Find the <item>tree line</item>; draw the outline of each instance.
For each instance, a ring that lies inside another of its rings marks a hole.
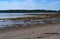
[[[60,10],[56,11],[58,10],[0,10],[0,13],[3,13],[1,12],[6,13],[4,12],[9,13],[36,13],[39,12],[37,13],[42,12],[60,12]]]

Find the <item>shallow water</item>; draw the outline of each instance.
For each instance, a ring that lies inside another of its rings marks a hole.
[[[53,12],[55,13],[0,13],[0,19],[3,18],[11,18],[22,17],[26,16],[26,14],[56,14],[58,13]],[[31,16],[32,16],[33,15],[31,15]]]
[[[47,19],[41,19],[43,20],[39,19],[37,20],[32,20],[28,21],[22,20],[14,20],[16,21],[12,20],[0,20],[0,28],[3,28],[9,26],[17,26],[15,25],[19,26],[18,25],[24,26],[37,24],[46,24],[47,22]],[[26,16],[26,14],[36,14],[34,13],[0,13],[0,19],[3,18],[13,18],[22,17]],[[53,21],[54,23],[57,19],[58,21],[58,18],[49,18],[48,20],[56,20],[54,21]],[[38,14],[42,14],[40,13],[35,13]],[[31,15],[31,16],[32,16],[33,15]]]
[[[58,19],[56,18],[52,18],[48,19],[44,19],[32,20],[28,21],[24,20],[14,20],[16,21],[12,20],[0,20],[0,28],[2,28],[10,26],[19,26],[17,25],[22,26],[26,26],[38,24],[45,24],[51,22],[49,23],[54,23],[58,22]],[[60,20],[59,19],[59,21],[60,21]]]
[[[10,20],[0,20],[0,26],[1,28],[4,27],[17,25],[28,26],[26,25],[31,25],[39,23],[42,24],[43,23],[47,23],[42,21],[43,20],[33,20],[29,21],[19,20],[14,21]]]

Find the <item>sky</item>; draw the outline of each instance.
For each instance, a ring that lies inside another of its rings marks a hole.
[[[39,9],[52,10],[60,10],[60,0],[0,0],[0,10],[8,10],[12,9],[13,10],[20,9],[18,10],[24,9],[28,10],[35,9]]]

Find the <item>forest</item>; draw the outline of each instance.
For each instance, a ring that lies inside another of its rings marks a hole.
[[[0,10],[0,13],[35,13],[46,12],[59,12],[60,14],[60,10]]]

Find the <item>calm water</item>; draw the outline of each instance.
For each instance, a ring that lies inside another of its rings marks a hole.
[[[0,20],[0,28],[7,27],[7,26],[11,26],[22,25],[23,26],[36,24],[45,24],[46,23],[46,19],[41,19],[43,20],[32,20],[24,22],[26,21],[24,20],[14,20],[16,21],[8,20]],[[26,14],[42,14],[40,13],[0,13],[0,19],[3,18],[13,18],[22,17],[26,16]],[[55,20],[57,20],[57,18],[52,18]],[[51,20],[50,18],[49,20]],[[31,16],[32,16],[33,15],[31,15]]]
[[[23,17],[25,13],[0,13],[0,18],[14,18],[19,17]]]
[[[27,16],[24,14],[45,14],[43,13],[0,13],[0,18],[11,18],[22,17]],[[58,14],[56,13],[44,13],[47,14]]]
[[[42,14],[40,13],[0,13],[0,18],[11,18],[22,17],[26,16],[26,14]]]

